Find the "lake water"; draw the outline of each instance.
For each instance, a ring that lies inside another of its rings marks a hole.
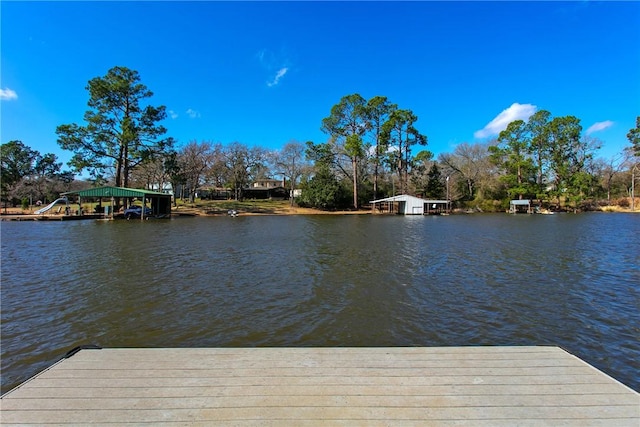
[[[640,391],[640,215],[593,213],[589,214],[529,215],[486,214],[435,217],[369,216],[330,216],[197,217],[143,222],[134,221],[1,222],[1,343],[2,389],[3,393],[60,359],[73,346],[92,343],[105,347],[349,346],[558,345]]]

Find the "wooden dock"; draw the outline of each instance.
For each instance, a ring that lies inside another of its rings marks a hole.
[[[396,347],[390,348],[241,348],[149,349],[109,349],[83,350],[59,362],[3,396],[0,402],[0,425],[5,426],[26,424],[33,425],[235,425],[357,425],[372,426],[379,425],[568,426],[640,426],[640,394],[558,347]]]
[[[57,215],[53,214],[49,215],[45,214],[40,215],[30,214],[18,214],[14,215],[8,214],[9,215],[2,214],[0,217],[0,221],[59,221],[82,220],[90,220],[103,219],[107,217],[103,214],[94,214],[72,215]]]

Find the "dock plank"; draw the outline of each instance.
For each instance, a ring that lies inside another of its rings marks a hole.
[[[169,407],[180,408],[229,408],[280,407],[286,401],[288,407],[392,407],[396,408],[455,407],[543,407],[556,408],[569,407],[576,408],[602,405],[628,407],[637,403],[633,396],[627,395],[598,394],[584,396],[579,394],[563,396],[561,403],[554,396],[534,395],[458,395],[397,395],[392,394],[358,395],[313,394],[297,395],[284,394],[264,395],[244,395],[242,400],[235,396],[220,396],[213,393],[207,395],[185,397],[179,396],[164,397],[98,396],[89,396],[69,398],[50,396],[45,400],[32,399],[12,399],[3,403],[3,410],[49,410],[53,411],[70,410],[106,410],[161,409]]]
[[[1,425],[48,424],[95,424],[238,425],[423,425],[427,423],[442,425],[581,425],[640,426],[640,395],[576,357],[557,347],[447,347],[431,348],[411,347],[407,348],[370,348],[124,349],[84,350],[44,371],[26,383],[4,395],[0,401],[0,421]]]

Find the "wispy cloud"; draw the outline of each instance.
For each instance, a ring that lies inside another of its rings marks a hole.
[[[588,135],[592,134],[592,133],[604,130],[610,127],[614,124],[614,122],[609,120],[605,120],[607,121],[597,122],[595,123],[584,132]]]
[[[179,116],[178,115],[175,111],[171,110],[168,111],[168,112],[171,119],[175,119]]]
[[[474,137],[479,138],[479,139],[497,135],[506,128],[508,124],[516,120],[526,120],[537,111],[537,106],[530,104],[525,104],[513,103],[510,107],[504,110],[499,114],[481,130],[474,132]]]
[[[288,56],[285,52],[275,53],[272,51],[267,49],[263,49],[256,54],[256,57],[262,68],[267,71],[270,79],[265,83],[269,87],[273,87],[278,85],[283,77],[290,71],[291,62],[288,58]]]
[[[268,69],[273,69],[277,67],[276,63],[280,62],[276,58],[276,56],[271,50],[267,49],[262,49],[255,55],[262,66]]]
[[[202,117],[201,116],[201,114],[197,111],[190,108],[187,111],[186,109],[186,114],[191,118],[193,119]]]
[[[282,67],[284,68],[279,69],[276,74],[274,78],[274,79],[269,82],[267,82],[267,86],[271,87],[277,85],[282,77],[284,77],[288,70],[288,68],[286,67]]]
[[[14,100],[18,98],[17,93],[11,89],[7,88],[3,89],[0,89],[0,99],[3,100]]]

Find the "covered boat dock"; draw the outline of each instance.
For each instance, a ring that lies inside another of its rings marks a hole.
[[[132,206],[134,200],[140,200],[143,207],[150,203],[151,214],[146,214],[144,209],[141,210],[141,218],[150,217],[162,218],[171,216],[171,195],[163,193],[140,189],[135,189],[120,187],[106,186],[77,191],[68,192],[60,194],[64,197],[76,196],[80,205],[83,199],[89,199],[98,200],[98,206],[94,209],[97,211],[90,214],[102,214],[103,216],[112,218],[118,213],[114,212],[116,199],[126,199],[125,205]],[[107,206],[102,206],[105,200],[107,201]]]
[[[519,200],[511,200],[510,203],[509,213],[515,214],[517,213],[521,213],[534,214],[534,209],[531,200],[527,199],[521,199]]]

